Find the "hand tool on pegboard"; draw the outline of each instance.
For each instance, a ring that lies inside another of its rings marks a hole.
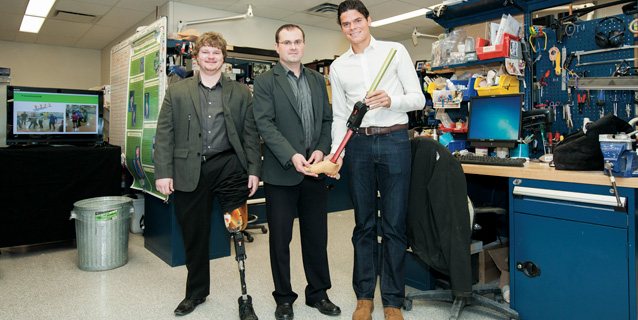
[[[598,94],[597,105],[601,107],[600,114],[599,113],[601,119],[604,116],[605,110],[604,111],[605,99],[604,90],[600,89]]]

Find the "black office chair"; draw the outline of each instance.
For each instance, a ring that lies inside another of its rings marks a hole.
[[[248,214],[248,224],[244,230],[242,232],[247,242],[252,242],[254,241],[254,237],[252,235],[248,230],[251,229],[260,229],[263,234],[267,233],[267,229],[264,225],[256,223],[258,219],[258,216],[253,214]]]
[[[407,295],[404,304],[404,310],[411,310],[413,300],[418,299],[440,300],[453,302],[450,319],[457,319],[466,305],[480,305],[504,314],[513,319],[519,319],[518,313],[506,305],[482,296],[488,294],[493,294],[497,300],[502,301],[502,293],[496,285],[472,285],[470,246],[474,211],[467,195],[467,187],[462,167],[449,150],[438,142],[429,138],[418,137],[412,140],[412,171],[408,217],[408,241],[413,251],[419,259],[441,273],[449,276],[449,283],[442,280],[436,281],[443,290],[433,290]]]

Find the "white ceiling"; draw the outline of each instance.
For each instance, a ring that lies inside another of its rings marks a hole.
[[[19,28],[28,0],[0,0],[0,40],[92,49],[102,49],[122,34],[156,11],[156,7],[164,5],[168,0],[57,0],[38,34],[19,32]],[[245,13],[248,4],[252,4],[254,17],[274,19],[292,23],[307,25],[339,31],[335,12],[326,17],[308,14],[307,10],[320,4],[326,3],[339,4],[341,0],[175,0],[175,2],[227,11],[240,14]],[[372,34],[379,39],[399,41],[409,39],[414,27],[418,27],[418,32],[437,35],[445,30],[426,17],[418,17],[380,27],[371,28]],[[438,4],[442,0],[364,0],[373,21],[390,17],[399,14]],[[88,15],[84,16],[74,14],[66,16],[72,17],[71,21],[62,14],[57,13],[63,11]]]

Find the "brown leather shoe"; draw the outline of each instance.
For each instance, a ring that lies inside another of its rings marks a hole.
[[[404,318],[402,316],[400,309],[396,308],[389,307],[385,307],[384,309],[385,319],[388,320],[404,320]]]
[[[352,319],[355,320],[371,320],[372,318],[371,314],[374,308],[374,305],[372,300],[357,300],[357,306],[355,311],[353,314]]]

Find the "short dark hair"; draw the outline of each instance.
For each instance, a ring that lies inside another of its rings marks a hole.
[[[277,29],[275,36],[276,43],[278,43],[279,37],[281,30],[286,29],[288,30],[293,29],[299,29],[302,33],[302,37],[305,42],[305,34],[302,28],[297,25],[293,24],[284,24]]]
[[[221,34],[214,32],[207,32],[198,37],[193,48],[193,56],[196,57],[202,47],[207,46],[213,47],[217,48],[221,50],[225,61],[227,54],[227,43]]]
[[[337,21],[340,26],[341,22],[340,18],[343,13],[350,10],[356,10],[363,15],[365,19],[369,19],[369,12],[368,10],[363,3],[359,0],[345,0],[339,4],[337,14],[338,12]]]

